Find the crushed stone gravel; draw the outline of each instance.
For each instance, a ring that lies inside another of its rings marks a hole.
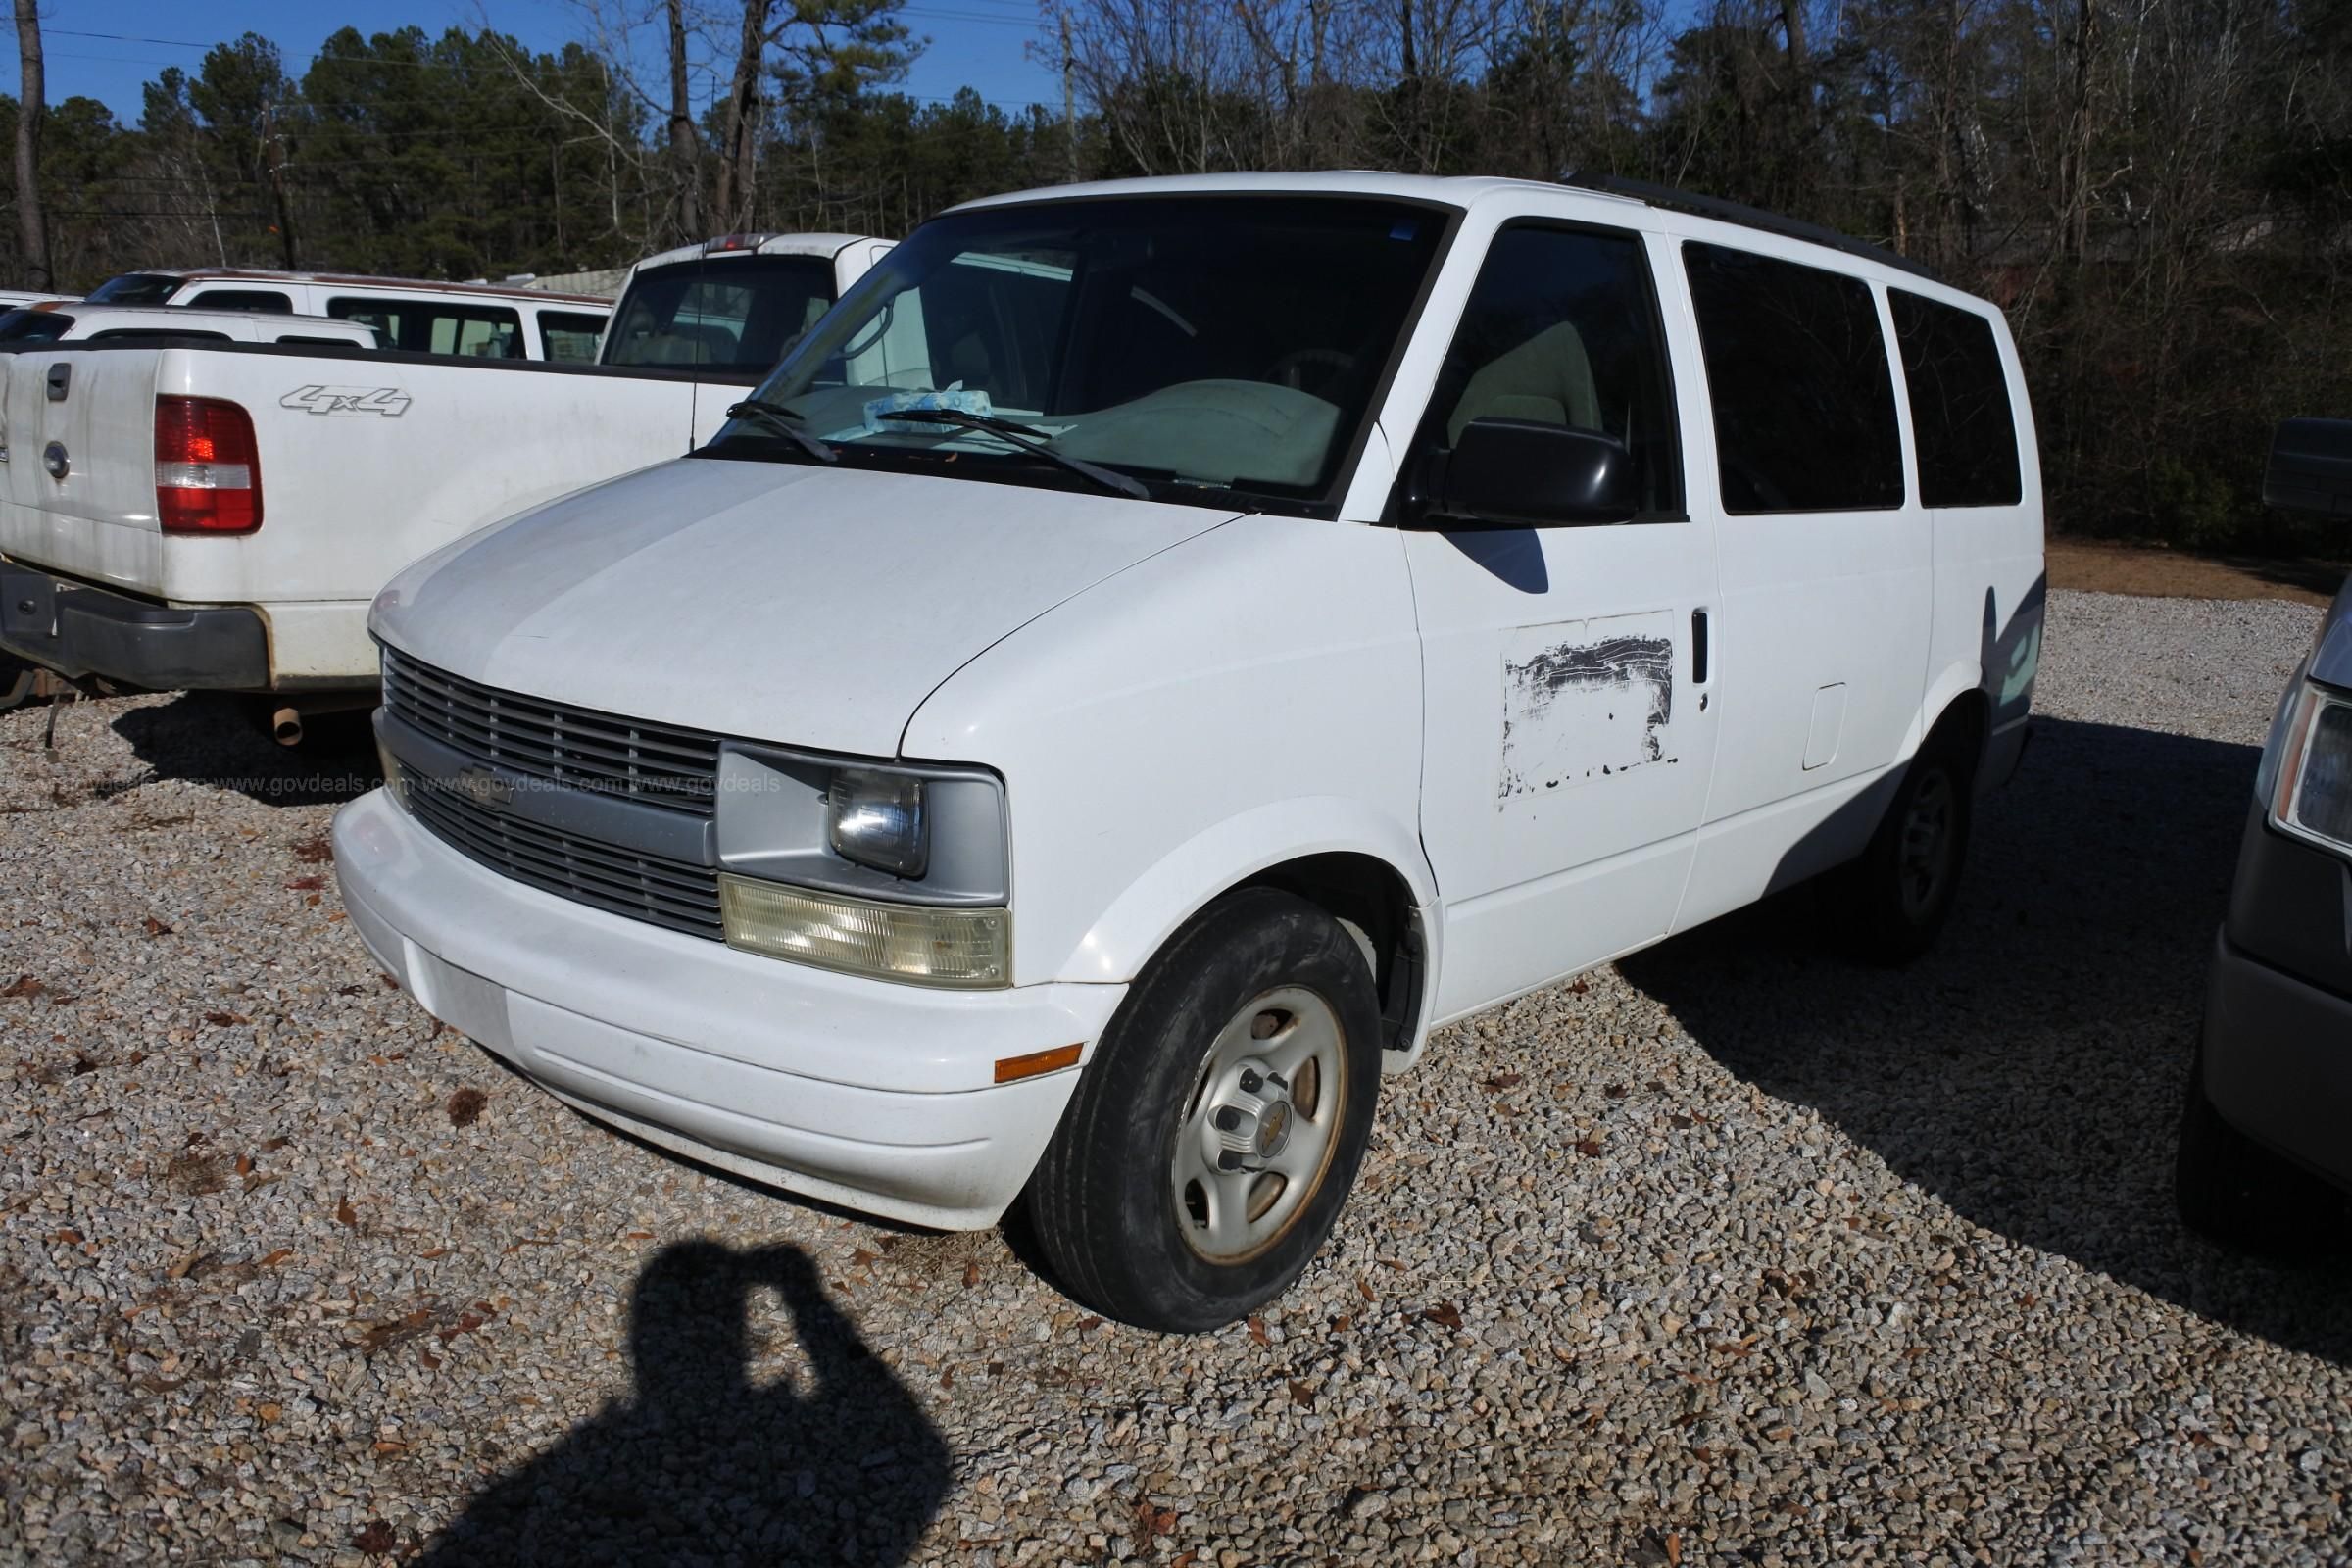
[[[283,754],[218,699],[157,696],[68,705],[50,757],[37,705],[0,719],[0,1558],[50,1563],[1165,1563],[2352,1562],[2352,1271],[2343,1252],[2293,1268],[2230,1256],[2184,1236],[2170,1206],[2170,1157],[2211,936],[2222,910],[2261,735],[2318,612],[2301,607],[2052,594],[2037,733],[2016,781],[1984,806],[1956,920],[1935,954],[1899,974],[1857,968],[1825,947],[1807,889],[1443,1032],[1419,1071],[1387,1084],[1374,1148],[1333,1244],[1294,1291],[1250,1322],[1202,1339],[1159,1338],[1094,1319],[1030,1271],[1019,1232],[925,1235],[797,1202],[665,1156],[573,1115],[392,991],[342,919],[322,834],[372,769],[361,731]]]

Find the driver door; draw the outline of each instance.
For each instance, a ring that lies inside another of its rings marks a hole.
[[[1421,829],[1447,916],[1436,1013],[1446,1018],[1538,986],[1661,937],[1670,929],[1690,872],[1716,747],[1705,633],[1715,583],[1714,525],[1688,513],[1672,373],[1647,240],[1634,231],[1527,222],[1502,228],[1491,243],[1417,437],[1415,467],[1426,472],[1473,418],[1501,418],[1597,429],[1630,449],[1642,493],[1635,519],[1611,525],[1481,528],[1403,518],[1425,667]]]

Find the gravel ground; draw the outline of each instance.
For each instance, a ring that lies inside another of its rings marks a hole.
[[[1029,1272],[1018,1236],[911,1234],[793,1202],[658,1154],[573,1116],[392,992],[344,925],[320,835],[368,763],[364,747],[295,759],[248,736],[224,704],[164,697],[71,706],[49,760],[40,709],[0,718],[0,1556],[49,1562],[1285,1562],[2352,1561],[2352,1269],[2338,1256],[2294,1270],[2231,1259],[2184,1238],[2169,1207],[2170,1152],[2211,932],[2221,911],[2259,737],[2317,612],[2299,606],[2131,599],[2054,594],[2038,734],[2019,779],[1981,815],[1970,889],[1939,952],[1899,976],[1853,968],[1811,942],[1811,895],[1798,894],[1446,1032],[1417,1075],[1391,1082],[1363,1182],[1323,1260],[1262,1318],[1206,1339],[1162,1339],[1096,1321]]]

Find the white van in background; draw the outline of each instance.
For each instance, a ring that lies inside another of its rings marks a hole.
[[[591,363],[612,303],[597,296],[554,293],[529,288],[340,274],[234,269],[157,269],[120,274],[85,296],[92,304],[195,307],[211,310],[325,316],[375,326],[388,350],[473,358]]]
[[[602,363],[618,366],[711,366],[765,373],[895,242],[846,233],[736,233],[663,252],[639,262],[628,273],[602,353]]]
[[[75,304],[70,309],[46,303],[0,314],[0,346],[51,342],[159,340],[262,343],[376,349],[383,346],[375,328],[364,322],[321,317],[184,308]]]
[[[1221,1325],[1284,1290],[1330,1234],[1366,1145],[1381,1075],[1414,1063],[1434,1028],[1829,871],[1857,945],[1887,960],[1923,950],[1952,910],[1976,792],[2007,776],[2023,743],[2042,622],[2041,492],[2024,378],[2001,313],[1869,246],[1678,194],[1353,172],[1213,176],[1067,187],[958,207],[918,228],[693,456],[608,482],[455,545],[398,574],[375,602],[386,700],[375,720],[389,783],[337,815],[334,856],[353,928],[421,1004],[590,1115],[749,1177],[926,1226],[985,1227],[1020,1197],[1058,1283],[1097,1311],[1166,1330]],[[874,345],[919,319],[928,364],[864,370]]]

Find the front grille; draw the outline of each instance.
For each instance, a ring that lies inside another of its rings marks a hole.
[[[720,738],[707,732],[614,715],[494,688],[431,668],[387,646],[382,649],[383,705],[388,712],[428,737],[475,760],[538,778],[705,816],[713,813]]]
[[[407,796],[413,812],[430,831],[467,857],[511,878],[595,907],[701,937],[723,940],[716,875],[712,868],[632,851],[485,809],[465,795],[416,777]]]

